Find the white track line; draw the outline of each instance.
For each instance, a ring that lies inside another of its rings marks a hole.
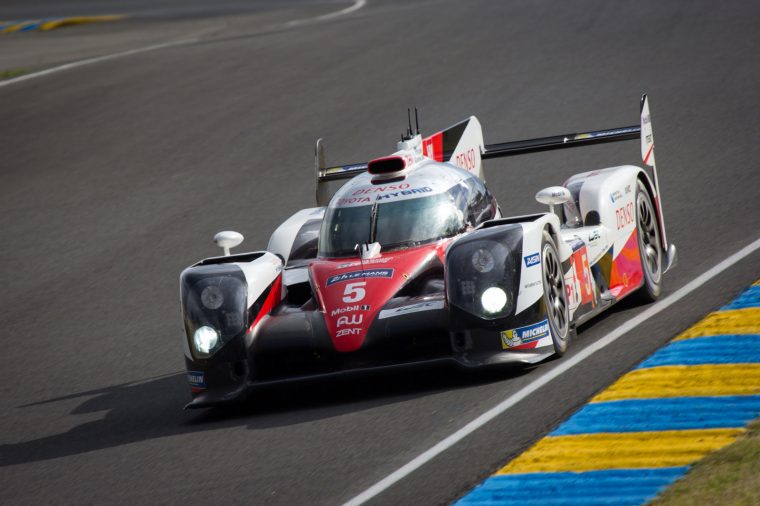
[[[144,47],[77,61],[21,76],[3,81],[0,81],[0,87],[6,86],[20,82],[71,69],[99,62],[150,51],[172,47],[199,41],[199,39],[183,39],[183,40]]]
[[[191,38],[124,51],[87,59],[81,60],[58,66],[10,79],[0,81],[0,87],[2,87],[66,70],[72,69],[100,62],[151,51],[179,46],[192,43],[198,42],[202,39],[196,38]],[[350,6],[341,10],[311,18],[291,21],[281,26],[286,28],[291,28],[297,26],[327,21],[350,13],[360,9],[366,5],[367,0],[355,0],[355,2]]]
[[[631,330],[677,302],[722,272],[760,248],[760,237],[753,242],[727,258],[670,295],[649,307],[614,330],[568,359],[562,361],[558,366],[543,374],[522,389],[508,397],[498,404],[375,484],[345,503],[344,506],[355,506],[363,504],[424,465],[516,404],[586,359],[611,344]]]
[[[356,0],[353,5],[341,10],[312,18],[291,21],[285,24],[286,27],[292,27],[300,25],[320,22],[336,18],[337,17],[345,15],[360,9],[366,5],[367,0]]]

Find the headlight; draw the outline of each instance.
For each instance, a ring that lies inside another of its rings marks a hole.
[[[218,286],[210,285],[204,288],[201,293],[201,301],[204,307],[211,310],[215,310],[220,308],[224,302],[224,297],[221,289]]]
[[[247,288],[243,272],[237,266],[217,265],[190,267],[183,272],[180,279],[183,314],[187,341],[193,358],[201,360],[209,359],[224,348],[226,344],[240,336],[244,335],[248,327]]]
[[[481,248],[481,249],[476,250],[471,259],[473,267],[479,272],[482,273],[486,273],[491,271],[494,267],[495,263],[494,258],[492,253],[486,249]]]
[[[499,312],[503,309],[507,302],[507,296],[505,291],[498,287],[490,287],[484,291],[481,297],[481,303],[485,311],[490,314],[494,314]]]
[[[201,355],[210,355],[211,351],[219,344],[219,334],[216,330],[209,326],[202,326],[195,331],[193,335],[193,343],[197,352]]]
[[[519,225],[480,230],[455,242],[446,253],[446,264],[445,269],[447,297],[450,304],[479,318],[486,320],[498,320],[508,317],[515,309],[515,296],[519,289],[519,258],[511,252],[521,250],[522,229]]]

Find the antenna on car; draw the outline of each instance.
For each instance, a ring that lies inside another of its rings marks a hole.
[[[410,138],[413,136],[411,118],[411,109],[409,108],[407,109],[408,115],[408,138]]]
[[[416,130],[416,134],[419,134],[420,132],[419,128],[418,111],[417,107],[415,107],[415,118]]]

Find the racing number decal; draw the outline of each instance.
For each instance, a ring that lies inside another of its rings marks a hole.
[[[583,303],[586,303],[594,301],[594,293],[592,289],[590,271],[586,247],[584,246],[581,250],[580,258],[581,257],[581,296]]]
[[[354,283],[348,283],[345,287],[344,291],[344,295],[342,299],[344,303],[354,303],[363,300],[366,294],[365,285],[366,287],[366,282],[356,282]]]

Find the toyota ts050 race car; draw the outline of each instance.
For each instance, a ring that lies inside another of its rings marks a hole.
[[[506,363],[535,363],[566,351],[577,326],[632,293],[649,302],[660,295],[662,276],[676,261],[676,248],[667,242],[655,164],[653,134],[646,94],[641,99],[641,125],[485,146],[479,122],[474,116],[424,139],[411,124],[392,155],[360,164],[326,168],[321,140],[316,142],[317,206],[297,212],[273,232],[266,251],[231,255],[228,250],[242,242],[241,234],[221,231],[215,238],[225,255],[206,259],[184,270],[180,278],[186,361],[194,408],[241,400],[256,385],[365,370],[446,361],[471,369]],[[483,160],[537,151],[640,138],[643,164],[651,168],[652,178],[640,167],[624,165],[573,175],[561,185],[540,190],[535,197],[549,212],[506,218],[484,182]],[[330,199],[328,182],[344,179],[349,179]]]

